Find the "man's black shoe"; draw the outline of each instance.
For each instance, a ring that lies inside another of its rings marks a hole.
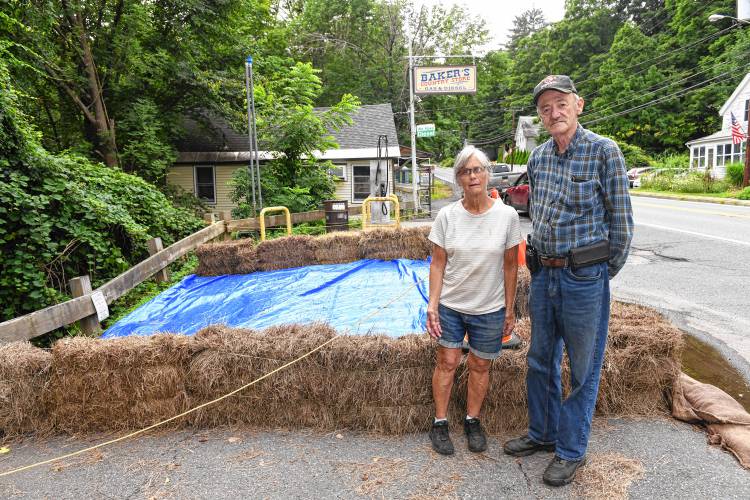
[[[575,477],[577,469],[586,463],[586,459],[585,457],[579,461],[568,461],[556,456],[555,456],[546,469],[543,474],[543,482],[548,485],[553,486],[562,486],[571,482]]]
[[[475,418],[464,419],[464,431],[467,437],[468,445],[469,450],[473,452],[484,452],[487,448],[487,444],[486,435],[481,426],[479,419]]]
[[[551,452],[555,450],[555,444],[541,444],[534,441],[529,438],[527,434],[518,438],[506,442],[503,447],[503,450],[505,454],[518,457],[528,456],[540,451],[544,451]]]
[[[438,453],[444,455],[452,455],[454,452],[454,446],[450,438],[447,419],[433,423],[431,430],[429,432],[429,436],[434,450]]]

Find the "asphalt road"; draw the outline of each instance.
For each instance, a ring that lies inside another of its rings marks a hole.
[[[330,499],[353,498],[576,498],[582,495],[605,499],[605,490],[622,484],[623,467],[612,461],[614,453],[643,469],[642,476],[629,486],[630,498],[698,499],[703,498],[750,498],[748,471],[742,469],[731,455],[707,444],[705,435],[691,426],[664,420],[649,421],[595,420],[588,458],[592,469],[608,465],[614,469],[598,484],[582,477],[572,486],[556,489],[543,486],[540,475],[553,455],[546,453],[518,459],[502,455],[500,447],[505,437],[491,438],[487,453],[475,454],[468,451],[463,437],[454,435],[457,451],[453,457],[438,456],[430,448],[425,434],[394,437],[357,434],[344,431],[327,434],[282,431],[266,432],[221,429],[171,432],[146,436],[52,464],[0,478],[0,497],[9,498],[102,499],[202,498],[221,499],[250,498],[301,498]],[[11,452],[0,456],[0,472],[75,450],[105,439],[101,435],[89,439],[55,438],[44,441],[11,444]]]

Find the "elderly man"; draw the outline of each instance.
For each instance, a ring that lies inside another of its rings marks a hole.
[[[608,331],[610,297],[609,282],[623,266],[627,258],[633,230],[632,214],[624,158],[616,143],[584,129],[577,121],[585,103],[577,94],[573,81],[566,75],[550,75],[534,88],[533,98],[540,118],[552,138],[533,151],[528,162],[532,226],[527,262],[532,274],[529,304],[532,328],[527,377],[529,427],[526,435],[504,443],[504,453],[515,456],[525,456],[540,451],[554,451],[555,455],[542,476],[546,484],[559,487],[572,481],[578,468],[584,464]],[[563,402],[560,379],[563,344],[570,360],[571,391]]]

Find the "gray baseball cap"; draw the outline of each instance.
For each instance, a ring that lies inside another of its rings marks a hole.
[[[566,75],[550,75],[545,78],[534,88],[533,97],[534,104],[536,104],[540,95],[547,90],[556,90],[567,94],[572,93],[578,93],[571,78]]]

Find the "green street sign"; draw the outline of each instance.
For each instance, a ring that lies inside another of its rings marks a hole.
[[[416,137],[435,137],[435,124],[422,124],[416,126]]]

